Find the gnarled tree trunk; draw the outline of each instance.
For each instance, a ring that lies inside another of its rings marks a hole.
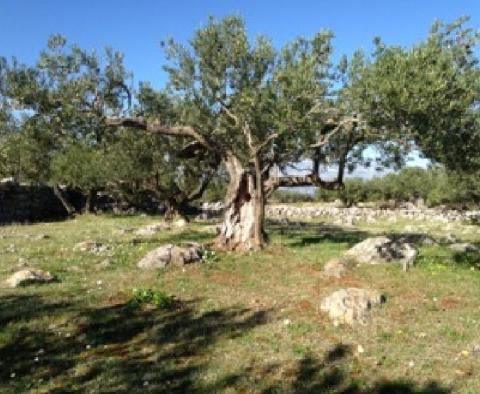
[[[216,240],[216,245],[221,248],[232,250],[258,250],[262,248],[264,244],[264,233],[263,229],[264,213],[264,205],[262,185],[257,182],[254,175],[248,172],[242,165],[239,159],[229,152],[224,159],[226,168],[230,178],[225,201],[225,209],[223,222],[218,236]]]
[[[72,216],[75,214],[76,210],[75,208],[68,200],[63,194],[61,188],[56,184],[55,183],[52,187],[54,194],[59,200],[65,209],[67,213],[68,216]]]

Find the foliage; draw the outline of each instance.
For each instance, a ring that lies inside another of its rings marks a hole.
[[[11,108],[21,115],[21,121],[17,129],[24,135],[20,139],[33,150],[38,152],[38,155],[22,155],[22,165],[17,167],[17,174],[21,179],[29,181],[50,181],[50,161],[57,155],[77,155],[74,147],[72,153],[66,153],[71,146],[82,145],[87,149],[99,146],[108,139],[107,131],[103,123],[104,113],[120,113],[124,104],[126,88],[124,81],[127,75],[122,63],[123,59],[122,55],[109,49],[105,50],[103,62],[95,52],[87,52],[76,46],[67,47],[65,38],[59,35],[50,36],[47,48],[41,52],[34,66],[26,66],[13,59],[9,62],[4,59],[0,62],[0,98],[10,103]],[[68,164],[75,167],[75,161]],[[43,160],[37,160],[40,155]],[[68,163],[64,159],[64,166]]]
[[[468,18],[461,18],[450,24],[434,23],[427,38],[410,48],[403,48],[385,45],[379,38],[375,40],[376,49],[371,58],[362,62],[356,75],[347,91],[349,97],[359,112],[367,117],[370,126],[381,130],[388,129],[392,134],[390,145],[398,154],[413,147],[418,147],[422,153],[434,161],[444,164],[448,169],[472,173],[479,169],[480,130],[479,126],[480,72],[477,55],[475,49],[480,38],[480,33],[464,26]]]
[[[149,288],[134,288],[132,291],[132,298],[131,303],[135,305],[147,304],[151,304],[163,309],[167,309],[171,307],[174,303],[174,298],[162,291]]]
[[[202,261],[205,263],[209,264],[214,263],[219,261],[219,258],[217,254],[214,250],[210,250],[206,249],[202,255]]]
[[[314,201],[314,196],[308,194],[295,191],[278,189],[274,192],[270,198],[270,202],[281,203],[291,203],[310,202]]]
[[[103,187],[109,178],[107,157],[101,149],[89,149],[83,145],[76,144],[69,147],[69,149],[54,156],[50,164],[50,180],[57,184],[66,184],[84,190],[95,190]]]
[[[346,180],[344,189],[338,191],[316,190],[315,198],[320,201],[332,201],[338,198],[348,205],[360,202],[378,202],[392,200],[399,202],[414,201],[418,199],[423,199],[427,205],[432,206],[443,204],[478,204],[480,200],[480,185],[476,177],[468,176],[460,176],[440,168],[423,169],[413,167],[406,168],[399,172],[367,180],[356,178]]]

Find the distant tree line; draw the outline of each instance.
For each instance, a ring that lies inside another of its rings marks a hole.
[[[363,202],[393,202],[397,203],[408,202],[417,203],[421,201],[427,206],[432,207],[442,205],[458,207],[477,207],[480,202],[480,179],[475,176],[466,176],[460,177],[456,174],[452,174],[441,168],[424,169],[416,167],[402,169],[398,172],[388,174],[384,176],[367,179],[357,178],[347,178],[343,189],[334,191],[319,189],[310,194],[298,192],[294,190],[277,190],[272,197],[272,201],[280,203],[311,202],[332,202],[339,200],[347,206]]]

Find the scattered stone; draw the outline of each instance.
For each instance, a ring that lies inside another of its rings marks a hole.
[[[46,234],[42,233],[40,234],[34,235],[28,234],[24,235],[25,238],[30,239],[39,240],[50,239],[50,236]]]
[[[398,242],[405,243],[415,244],[420,243],[424,245],[434,245],[439,243],[434,239],[426,234],[416,233],[408,233],[403,235],[397,239]]]
[[[110,247],[100,242],[92,241],[85,241],[76,244],[73,249],[74,251],[87,252],[99,254],[107,251],[110,250]]]
[[[447,234],[444,238],[444,242],[449,243],[457,243],[458,241],[457,237],[453,234]]]
[[[154,235],[155,234],[161,231],[166,231],[171,229],[171,228],[167,223],[159,222],[161,223],[156,223],[150,224],[140,228],[135,231],[135,235],[144,236]]]
[[[111,264],[110,260],[106,259],[99,263],[94,267],[98,270],[101,270],[109,267]]]
[[[23,257],[19,257],[17,267],[20,268],[24,268],[28,266],[28,261],[27,259]]]
[[[191,242],[189,243],[185,243],[178,246],[167,244],[153,250],[138,262],[137,267],[145,269],[161,269],[165,268],[169,265],[178,266],[184,266],[184,265],[200,261],[202,257],[203,251],[202,247],[197,243]]]
[[[114,235],[124,235],[132,232],[135,230],[132,228],[127,228],[123,229],[118,229],[113,232]]]
[[[473,252],[478,251],[478,248],[475,246],[469,243],[454,243],[449,246],[449,248],[452,250],[456,252],[464,253],[467,252]]]
[[[346,260],[340,259],[332,259],[327,262],[324,267],[324,275],[331,277],[339,278],[343,276],[344,276],[347,271],[348,267],[348,263]]]
[[[417,252],[413,246],[409,243],[398,240],[396,241],[384,236],[378,236],[380,237],[369,238],[357,244],[345,252],[344,256],[354,261],[358,264],[380,264],[396,260],[402,262],[403,266],[408,268],[416,258]]]
[[[339,290],[327,297],[321,302],[320,309],[323,311],[328,313],[335,326],[342,324],[354,325],[356,322],[364,325],[368,323],[370,317],[369,312],[373,305],[381,304],[384,300],[381,294],[376,290],[353,288]]]
[[[174,222],[174,226],[178,228],[182,228],[186,226],[187,225],[187,221],[185,219],[181,218],[182,219],[179,219]]]
[[[46,283],[51,282],[55,279],[50,273],[45,271],[32,269],[27,269],[16,272],[5,281],[8,286],[13,288],[26,285],[33,283]]]
[[[357,347],[357,353],[361,354],[365,352],[365,351],[362,345],[359,344]]]

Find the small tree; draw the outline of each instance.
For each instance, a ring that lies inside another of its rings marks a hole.
[[[103,120],[105,114],[120,114],[125,100],[129,98],[129,91],[124,81],[127,76],[122,63],[122,55],[109,49],[105,51],[105,62],[100,61],[95,52],[86,52],[76,46],[67,47],[65,38],[56,34],[49,39],[47,49],[41,52],[36,64],[32,66],[21,65],[15,58],[10,61],[0,58],[0,102],[8,103],[10,112],[15,111],[23,117],[18,127],[21,136],[11,137],[19,142],[18,146],[27,148],[21,152],[10,151],[9,156],[15,162],[15,157],[20,155],[19,175],[25,180],[47,182],[58,181],[62,178],[57,170],[53,179],[51,171],[61,164],[65,177],[76,172],[74,161],[61,160],[71,155],[79,157],[80,151],[83,157],[91,148],[93,152],[109,139]],[[68,212],[72,214],[72,207],[62,195],[55,182],[54,189]],[[84,170],[91,171],[94,163],[90,166],[84,166]],[[58,156],[55,166],[51,164],[51,160]],[[89,174],[84,174],[83,179],[89,178]]]

